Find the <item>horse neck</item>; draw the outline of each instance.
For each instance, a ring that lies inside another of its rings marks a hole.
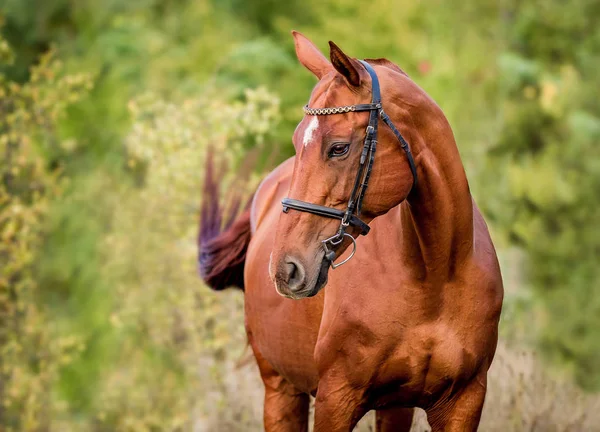
[[[400,215],[402,226],[404,256],[402,258],[404,263],[411,262],[418,278],[447,280],[452,277],[456,269],[471,254],[473,243],[473,212],[472,201],[465,173],[450,126],[437,106],[429,120],[423,119],[415,145],[415,158],[418,168],[418,184],[401,207]]]

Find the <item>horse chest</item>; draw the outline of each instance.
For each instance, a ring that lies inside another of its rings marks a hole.
[[[477,348],[471,340],[462,336],[462,332],[442,319],[422,324],[407,323],[406,317],[399,316],[395,320],[392,313],[376,314],[368,311],[358,314],[339,308],[337,318],[326,330],[322,329],[323,336],[317,343],[316,360],[320,369],[338,369],[352,387],[367,389],[373,404],[378,407],[390,404],[400,404],[424,406],[434,402],[458,384],[470,378],[477,370],[480,365]]]

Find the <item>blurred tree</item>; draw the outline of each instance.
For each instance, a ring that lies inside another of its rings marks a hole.
[[[489,188],[484,210],[492,217],[493,224],[505,230],[512,242],[525,249],[528,254],[527,272],[529,281],[543,309],[538,315],[539,345],[552,357],[571,368],[580,385],[590,389],[600,389],[600,299],[597,294],[600,290],[600,232],[597,228],[600,224],[600,102],[596,95],[600,80],[596,72],[600,67],[600,1],[579,0],[575,2],[545,1],[505,2],[503,13],[507,49],[499,59],[504,95],[502,129],[488,159],[488,172],[482,179]]]
[[[85,74],[65,75],[63,66],[50,52],[43,56],[37,66],[31,70],[29,81],[19,84],[0,74],[0,153],[2,157],[0,168],[0,399],[0,429],[10,431],[32,431],[46,428],[48,418],[56,416],[63,409],[52,396],[52,390],[58,381],[61,368],[74,360],[83,349],[82,342],[74,335],[50,325],[50,312],[46,302],[47,294],[34,275],[35,264],[41,258],[40,249],[45,233],[43,221],[47,217],[50,203],[60,193],[64,183],[61,179],[61,164],[63,157],[73,149],[75,142],[60,139],[56,132],[56,125],[68,105],[74,103],[90,90],[91,78]],[[12,62],[13,57],[8,43],[0,36],[0,62],[4,64]]]
[[[211,0],[215,7],[221,7],[243,20],[251,22],[262,33],[270,35],[274,33],[281,19],[293,19],[296,25],[302,25],[310,23],[317,19],[314,13],[315,9],[311,8],[311,2],[304,0],[291,0],[284,2],[277,0],[256,0],[252,1],[238,0]]]
[[[233,424],[233,430],[246,430],[246,421],[238,410],[222,403],[223,387],[226,379],[221,368],[237,356],[236,347],[243,346],[242,297],[234,294],[217,298],[204,289],[195,272],[197,210],[202,179],[197,173],[205,164],[209,148],[220,156],[217,165],[237,166],[244,144],[250,140],[261,148],[278,118],[278,99],[262,89],[245,92],[244,101],[225,103],[214,89],[198,97],[189,97],[181,104],[169,103],[152,94],[146,94],[131,101],[129,108],[134,121],[126,140],[129,169],[143,173],[143,181],[135,187],[106,180],[111,187],[111,200],[115,202],[111,231],[99,245],[103,258],[100,277],[109,281],[112,300],[103,332],[111,335],[112,349],[108,358],[110,366],[102,368],[93,390],[93,398],[84,411],[87,425],[94,424],[100,430],[188,430],[205,422],[216,422],[206,430],[223,430],[223,425]],[[257,183],[257,176],[235,183],[235,169],[228,172],[224,184],[252,192]],[[89,377],[76,375],[89,384]]]

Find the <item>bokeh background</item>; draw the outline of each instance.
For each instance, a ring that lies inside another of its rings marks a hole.
[[[228,168],[223,189],[250,189],[276,163],[293,154],[291,136],[315,80],[296,60],[290,30],[301,30],[325,51],[330,38],[355,57],[386,57],[397,63],[440,104],[452,124],[474,195],[489,224],[500,255],[506,290],[499,350],[490,375],[490,386],[481,431],[600,431],[600,235],[600,0],[464,0],[456,3],[437,0],[0,0],[0,431],[261,431],[262,388],[244,341],[241,292],[212,293],[197,277],[195,259],[198,210],[208,148],[213,148]],[[235,173],[254,167],[250,177],[235,183]],[[367,418],[360,430],[371,429]]]

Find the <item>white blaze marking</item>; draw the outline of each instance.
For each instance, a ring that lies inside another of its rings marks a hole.
[[[312,142],[313,138],[314,131],[318,128],[318,117],[314,116],[305,130],[303,141],[304,147],[305,147],[310,143]]]

